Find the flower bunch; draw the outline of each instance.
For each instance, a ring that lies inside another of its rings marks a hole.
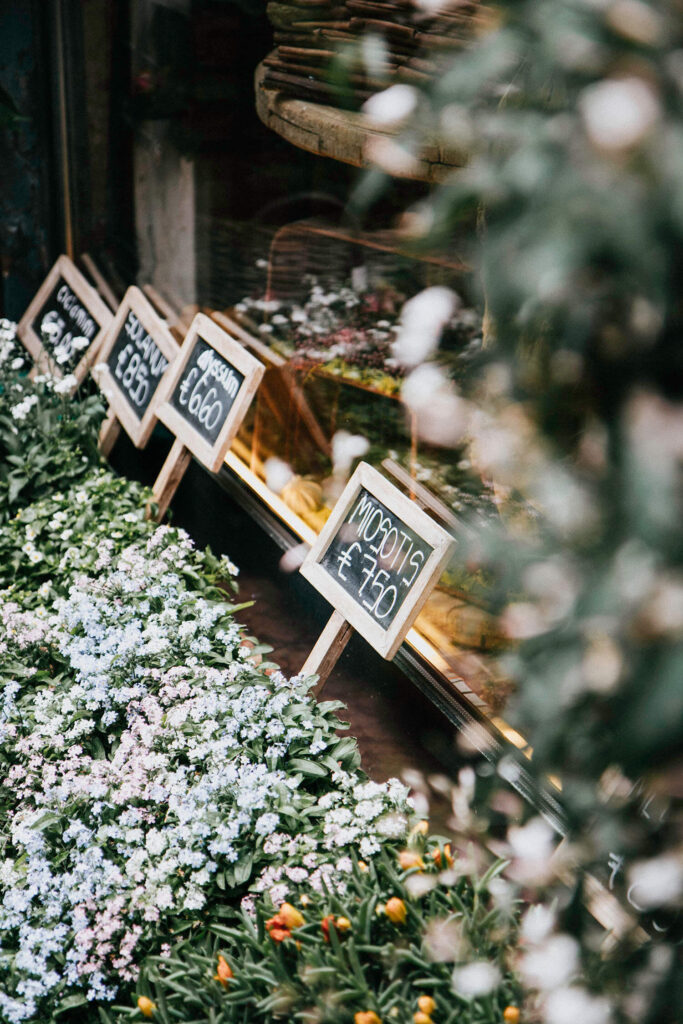
[[[197,559],[190,539],[180,531],[160,526],[145,540],[127,546],[113,559],[110,536],[100,540],[87,557],[97,576],[76,576],[66,596],[57,598],[51,608],[25,609],[7,597],[0,607],[5,637],[1,644],[3,694],[0,754],[6,777],[0,807],[6,830],[0,848],[4,861],[0,905],[3,966],[12,977],[0,1001],[1,1012],[11,1022],[34,1018],[43,1001],[60,997],[107,1001],[122,983],[136,979],[140,958],[170,933],[174,921],[192,916],[210,919],[216,905],[237,892],[261,869],[260,886],[273,888],[284,843],[301,854],[300,878],[322,878],[361,841],[361,829],[349,827],[357,807],[361,824],[397,812],[406,821],[405,787],[370,784],[358,773],[355,743],[336,737],[335,703],[315,705],[303,679],[286,680],[273,666],[252,664],[255,649],[246,644],[225,600],[210,600],[185,584]],[[336,812],[320,839],[318,821],[334,806]]]
[[[81,479],[100,459],[97,449],[98,430],[104,413],[104,406],[100,395],[69,397],[76,381],[70,376],[60,379],[48,374],[39,374],[32,381],[23,375],[30,367],[30,358],[16,339],[16,325],[0,319],[0,524],[18,509],[54,490]]]
[[[488,891],[502,865],[497,864],[474,886],[465,874],[439,870],[430,854],[425,857],[424,875],[432,881],[428,890],[416,895],[406,884],[411,875],[400,868],[396,854],[385,848],[363,871],[355,857],[344,897],[311,889],[293,902],[273,907],[268,897],[258,899],[254,915],[243,913],[234,924],[216,924],[205,937],[178,943],[168,956],[155,959],[139,989],[164,1009],[161,1020],[199,1019],[224,1024],[245,1020],[266,1022],[276,1018],[370,1022],[413,1021],[417,1024],[457,1021],[461,1024],[501,1024],[520,1001],[520,990],[506,961],[499,930],[506,925]],[[228,963],[231,975],[228,987],[221,984],[215,964]],[[129,1018],[129,1010],[115,1006],[112,1017],[118,1022]],[[395,917],[385,910],[402,904],[403,913]],[[461,983],[470,977],[470,989]],[[513,943],[514,930],[506,935]]]
[[[301,364],[320,363],[331,373],[357,380],[388,393],[397,393],[405,368],[396,357],[395,342],[401,330],[399,319],[406,296],[389,283],[379,281],[373,288],[366,284],[356,289],[348,282],[334,288],[323,286],[315,275],[307,275],[308,296],[301,303],[269,299],[245,297],[234,308],[237,315],[247,320],[276,351]],[[449,346],[465,346],[477,337],[481,319],[474,310],[457,308],[450,318],[448,326]]]
[[[107,568],[123,549],[138,542],[146,542],[156,530],[155,524],[147,517],[146,510],[152,498],[151,490],[102,468],[93,468],[89,474],[70,487],[55,492],[21,509],[0,532],[0,589],[5,588],[26,607],[66,594],[76,577],[100,572]],[[178,569],[196,589],[234,586],[238,568],[226,557],[216,558],[208,549],[202,552],[194,549],[184,531],[166,529],[167,544],[172,536],[182,548],[186,556],[179,561]]]

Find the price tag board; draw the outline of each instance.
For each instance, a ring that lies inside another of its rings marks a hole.
[[[362,462],[352,476],[327,522],[301,567],[301,573],[382,656],[388,659],[393,657],[448,561],[454,546],[453,538],[376,470]]]
[[[80,384],[96,358],[106,331],[112,322],[113,314],[95,290],[67,256],[61,254],[29,305],[17,328],[18,337],[33,357],[39,373],[48,371],[59,378],[72,373]]]
[[[215,473],[219,469],[262,378],[265,367],[236,340],[204,314],[198,313],[193,319],[176,361],[164,381],[160,394],[157,416],[207,469]]]
[[[97,364],[93,368],[93,375],[116,416],[137,448],[143,448],[149,440],[157,419],[158,391],[166,370],[178,354],[179,347],[168,328],[141,291],[134,285],[127,290],[102,343]]]

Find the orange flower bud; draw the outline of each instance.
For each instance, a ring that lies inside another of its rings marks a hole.
[[[368,866],[364,861],[360,860],[358,863],[358,867],[361,872],[367,872],[368,868]]]
[[[407,913],[405,904],[403,900],[397,897],[392,897],[387,902],[385,906],[385,913],[394,924],[404,924],[405,922]]]
[[[424,995],[419,997],[417,1001],[419,1010],[427,1015],[431,1015],[436,1007],[436,1001],[430,996]]]
[[[145,1017],[150,1018],[152,1017],[157,1008],[155,1003],[151,999],[146,996],[140,996],[137,1001],[137,1005],[140,1011]]]
[[[404,870],[408,870],[413,868],[424,869],[424,863],[422,858],[417,852],[410,850],[403,850],[399,853],[398,858],[400,867]]]
[[[429,825],[428,820],[422,819],[415,827],[415,831],[420,834],[425,835],[428,833]]]
[[[381,1018],[373,1011],[363,1011],[355,1013],[354,1017],[354,1024],[381,1024]]]
[[[519,1024],[520,1016],[520,1008],[510,1005],[504,1009],[503,1018],[506,1024]]]
[[[329,934],[330,926],[333,925],[338,933],[342,933],[348,931],[352,927],[351,923],[347,918],[343,917],[336,918],[331,914],[325,916],[321,921],[321,927],[326,942],[329,942]]]
[[[414,1024],[432,1024],[432,1018],[429,1014],[419,1011],[413,1014],[413,1020]]]
[[[229,981],[234,977],[233,972],[229,965],[223,956],[219,955],[218,957],[217,972],[214,976],[214,980],[218,981],[222,984],[224,988],[228,988]]]
[[[269,931],[270,938],[275,942],[278,943],[292,937],[292,933],[287,928],[272,927]]]
[[[450,843],[445,843],[443,850],[443,858],[441,850],[437,847],[432,853],[432,857],[437,866],[440,867],[444,858],[448,867],[452,867],[454,863],[454,859],[452,855]]]
[[[302,926],[305,922],[303,917],[299,911],[290,904],[285,902],[280,907],[278,914],[286,928],[291,929]]]

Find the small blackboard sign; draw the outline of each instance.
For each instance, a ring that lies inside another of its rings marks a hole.
[[[110,326],[113,315],[102,299],[68,257],[62,255],[57,260],[27,309],[18,326],[17,332],[21,341],[33,357],[39,372],[48,371],[58,378],[73,373],[78,384],[83,380],[96,357],[106,329]]]
[[[198,313],[193,320],[182,346],[178,358],[163,385],[157,416],[209,470],[216,472],[220,467],[264,373],[264,366],[236,340],[204,314]]]
[[[360,463],[301,568],[302,573],[334,606],[353,627],[385,658],[392,658],[450,557],[454,542],[447,532],[368,464]]]
[[[134,285],[127,290],[102,343],[98,363],[93,369],[93,375],[118,419],[137,447],[144,447],[152,432],[157,418],[158,390],[166,370],[177,356],[179,347],[166,325],[140,290]]]
[[[368,613],[385,631],[390,627],[414,584],[420,571],[433,551],[433,547],[422,540],[417,532],[411,529],[365,488],[361,488],[339,529],[332,539],[320,563],[327,571]]]

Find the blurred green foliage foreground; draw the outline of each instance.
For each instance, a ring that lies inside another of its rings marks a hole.
[[[496,3],[489,26],[428,89],[396,104],[400,146],[415,156],[428,136],[470,155],[464,165],[403,216],[402,225],[420,247],[446,243],[466,217],[478,216],[482,228],[469,252],[490,320],[491,336],[459,397],[463,439],[478,470],[494,482],[501,500],[502,526],[462,534],[460,551],[489,574],[504,629],[514,644],[501,665],[518,691],[506,714],[534,747],[530,767],[539,779],[559,777],[568,830],[552,871],[543,856],[543,830],[536,821],[537,869],[518,880],[554,908],[554,928],[573,940],[590,980],[582,991],[564,980],[564,998],[553,996],[552,957],[538,970],[539,1011],[548,1020],[665,1022],[683,1020],[680,927],[683,896],[683,645],[682,506],[683,384],[683,4],[621,0],[531,0]],[[530,826],[510,821],[508,848],[532,849]],[[526,518],[505,514],[520,496],[528,505]],[[380,172],[375,169],[355,197],[369,196]],[[596,922],[595,892],[609,896]],[[611,914],[616,904],[631,916]]]

